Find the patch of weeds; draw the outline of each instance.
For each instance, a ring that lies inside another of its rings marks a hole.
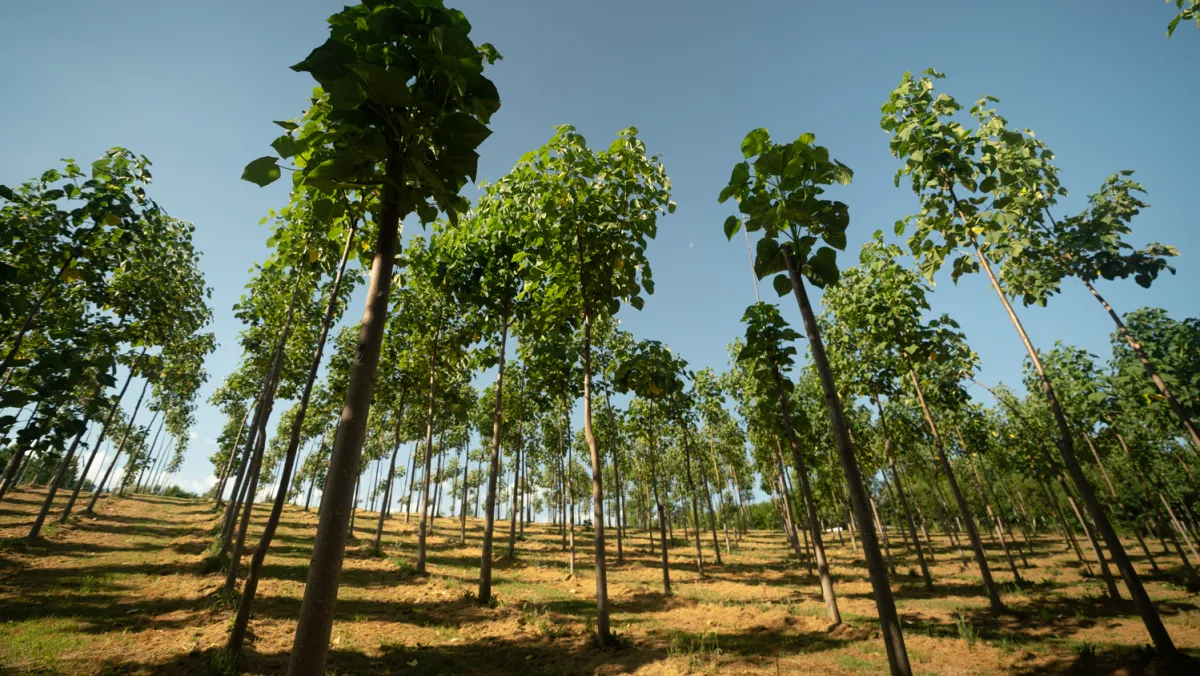
[[[461,580],[459,578],[451,576],[447,576],[442,578],[443,584],[449,589],[457,589],[461,588],[462,584]]]
[[[875,665],[871,662],[865,659],[851,655],[843,655],[836,658],[836,663],[840,666],[856,673],[860,673],[873,670]]]
[[[957,612],[953,617],[954,622],[959,638],[965,641],[969,647],[973,647],[979,638],[978,630],[967,616]]]
[[[570,629],[557,623],[554,619],[550,617],[549,610],[527,602],[522,604],[517,620],[519,626],[527,627],[546,637],[555,638],[570,634]]]
[[[1096,654],[1096,646],[1086,641],[1075,646],[1075,651],[1081,660],[1090,660],[1095,658]]]
[[[236,610],[238,601],[238,594],[234,591],[228,590],[222,587],[214,594],[214,602],[212,608],[218,611],[231,611]]]
[[[702,669],[709,666],[714,666],[723,652],[719,644],[719,635],[715,632],[705,632],[697,636],[681,631],[672,631],[669,637],[668,648],[668,657],[686,660],[691,669]]]
[[[416,570],[414,565],[408,561],[401,559],[398,557],[392,557],[388,559],[396,568],[399,575],[402,579],[407,579],[415,575]]]
[[[236,676],[238,672],[236,656],[224,649],[217,649],[210,652],[209,654],[205,672],[207,676]]]
[[[201,559],[199,565],[200,573],[206,575],[216,573],[224,570],[228,562],[228,554],[221,554],[219,550],[214,547],[210,548]]]

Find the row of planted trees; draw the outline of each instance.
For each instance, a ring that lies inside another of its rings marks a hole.
[[[27,536],[38,539],[60,489],[71,493],[56,520],[66,522],[82,492],[88,490],[85,514],[94,514],[105,487],[122,496],[129,491],[165,491],[186,454],[198,389],[205,382],[204,359],[215,347],[214,335],[203,331],[212,317],[193,239],[194,226],[173,217],[149,197],[150,161],[125,149],[115,147],[85,169],[72,159],[15,188],[0,186],[0,424],[1,498],[23,482],[47,487],[42,506]],[[129,414],[121,409],[132,386],[137,395]]]
[[[1019,583],[1040,538],[1053,531],[1116,599],[1123,583],[1161,654],[1176,651],[1124,547],[1131,537],[1152,567],[1194,578],[1196,413],[1200,390],[1200,328],[1151,309],[1120,316],[1096,291],[1100,278],[1152,283],[1176,251],[1160,244],[1136,250],[1126,243],[1142,190],[1125,172],[1112,177],[1077,216],[1054,218],[1061,187],[1050,151],[1028,131],[1013,131],[986,98],[973,107],[966,127],[955,99],[934,90],[937,73],[905,77],[884,104],[882,124],[922,209],[896,224],[897,237],[911,229],[907,252],[878,235],[864,246],[857,266],[839,269],[837,252],[846,248],[850,207],[825,195],[853,175],[809,134],[779,144],[763,128],[749,133],[720,201],[738,204],[723,228],[729,238],[744,229],[753,275],[797,302],[803,334],[791,328],[777,306],[760,301],[747,308],[727,373],[692,372],[681,355],[621,330],[617,315],[655,290],[646,250],[663,214],[674,211],[666,170],[630,127],[600,151],[566,125],[470,203],[462,194],[501,101],[484,68],[500,57],[493,47],[473,43],[465,16],[439,3],[372,0],[333,15],[329,39],[293,68],[317,80],[309,106],[272,144],[276,154],[250,162],[243,177],[263,186],[291,173],[290,203],[269,215],[271,257],[257,267],[235,314],[243,322],[241,362],[210,399],[227,418],[215,456],[217,526],[211,556],[224,569],[226,593],[239,592],[227,649],[241,653],[264,561],[289,499],[320,514],[289,669],[297,674],[324,672],[345,547],[361,504],[374,513],[373,550],[382,552],[388,517],[416,521],[415,571],[425,573],[433,528],[454,528],[465,543],[468,514],[482,519],[478,603],[492,603],[492,562],[515,557],[525,524],[542,514],[558,525],[572,574],[581,540],[595,577],[597,639],[611,644],[606,566],[624,564],[626,549],[647,547],[661,558],[664,593],[671,593],[669,553],[680,525],[700,575],[718,566],[762,515],[754,496],[769,496],[769,518],[819,586],[832,624],[842,622],[828,549],[834,536],[866,561],[892,672],[911,673],[893,593],[900,554],[891,550],[896,530],[926,589],[939,586],[930,569],[938,535],[978,574],[993,612],[1005,610],[997,576]],[[5,409],[33,408],[22,425],[3,419],[18,441],[6,467],[5,486],[18,482],[30,453],[56,467],[39,526],[59,484],[70,484],[79,447],[92,450],[74,489],[80,490],[103,439],[121,435],[100,487],[126,452],[119,492],[179,462],[211,337],[200,332],[209,318],[187,226],[169,218],[144,196],[148,162],[118,149],[93,166],[90,180],[75,165],[4,193],[5,249],[2,305]],[[973,381],[979,361],[952,317],[931,315],[931,279],[948,263],[953,277],[984,271],[1027,352],[1026,395]],[[1069,277],[1078,279],[1115,322],[1113,361],[1106,367],[1075,347],[1036,351],[1010,303],[1046,304]],[[365,285],[362,321],[337,329],[352,293]],[[272,502],[267,522],[251,541],[252,506],[263,496]],[[130,416],[118,404],[135,377],[145,382]],[[403,239],[401,223],[415,214],[426,232]],[[119,360],[128,374],[115,396],[109,394]],[[158,415],[175,443],[157,444]],[[150,424],[135,424],[149,390]],[[100,425],[94,443],[82,440],[90,421]],[[496,380],[479,390],[471,384],[483,372]],[[802,334],[812,360],[797,363]],[[288,405],[269,432],[276,403]],[[989,561],[985,541],[1004,554]],[[991,408],[970,400],[981,390]]]

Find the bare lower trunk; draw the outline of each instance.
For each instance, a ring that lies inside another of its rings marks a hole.
[[[484,512],[484,527],[482,547],[479,590],[476,601],[480,605],[487,606],[492,600],[491,581],[493,541],[495,518],[497,483],[500,461],[500,451],[502,439],[503,385],[506,345],[509,319],[506,311],[502,314],[500,343],[498,351],[498,368],[492,424],[492,446],[489,460],[488,483]]]
[[[381,345],[386,323],[393,264],[399,240],[400,198],[398,193],[400,180],[398,155],[394,146],[385,170],[389,180],[384,182],[375,253],[367,293],[367,301],[360,327],[357,348],[352,361],[341,420],[334,442],[314,546],[288,670],[290,676],[317,676],[324,673],[353,497],[353,487],[360,468],[361,449],[364,440]]]
[[[1075,455],[1072,435],[1051,383],[1045,372],[1039,355],[1033,346],[994,274],[990,263],[979,247],[975,245],[977,257],[1027,351],[1028,355],[1041,382],[1043,391],[1059,432],[1057,441],[1064,464],[1088,510],[1126,584],[1151,639],[1160,655],[1175,657],[1178,652],[1141,580],[1085,475]]]
[[[435,331],[433,344],[430,355],[430,380],[427,413],[427,431],[425,443],[423,476],[419,503],[418,540],[418,546],[415,571],[420,574],[425,574],[426,570],[427,510],[429,494],[430,475],[432,468],[436,383],[438,339],[441,327],[440,323]]]
[[[891,672],[895,675],[907,675],[912,673],[893,596],[881,556],[878,542],[870,528],[867,499],[858,462],[852,444],[831,368],[827,358],[817,322],[807,295],[796,259],[791,250],[786,245],[783,251],[793,291],[798,304],[811,350],[812,359],[820,380],[830,423],[855,513],[859,523],[864,551]],[[811,520],[816,521],[815,510]]]

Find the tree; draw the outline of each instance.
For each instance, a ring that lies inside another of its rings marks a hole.
[[[929,278],[953,255],[952,279],[983,269],[1027,352],[1056,423],[1058,448],[1064,464],[1124,579],[1157,651],[1166,656],[1177,656],[1177,650],[1076,457],[1070,428],[1037,352],[1024,329],[991,265],[996,264],[1003,268],[1020,264],[1025,247],[1057,195],[1063,194],[1049,149],[1029,132],[1008,130],[1007,121],[988,106],[997,100],[987,96],[970,109],[979,126],[971,131],[952,118],[962,107],[948,94],[934,95],[933,80],[944,76],[930,69],[917,81],[908,72],[883,106],[882,127],[891,134],[890,151],[906,163],[896,174],[897,187],[902,176],[910,175],[912,188],[922,202],[922,215],[912,220],[916,228],[908,243],[922,272]]]
[[[649,263],[645,256],[646,240],[656,236],[658,215],[675,210],[669,198],[670,182],[657,156],[648,156],[635,128],[623,129],[606,152],[597,153],[588,148],[585,138],[569,125],[560,126],[547,145],[523,158],[532,168],[540,201],[539,246],[519,260],[528,279],[546,286],[545,294],[554,304],[542,309],[582,328],[583,404],[584,435],[589,449],[592,472],[593,524],[596,555],[597,628],[600,645],[609,643],[609,629],[603,507],[603,465],[593,426],[593,390],[592,335],[595,322],[603,315],[616,315],[623,301],[640,310],[644,303],[641,292],[652,293],[654,288]]]
[[[820,288],[837,281],[836,249],[844,249],[849,216],[846,204],[822,198],[826,185],[850,183],[853,174],[848,167],[830,157],[828,149],[812,144],[816,137],[806,133],[790,144],[773,144],[766,129],[752,130],[741,143],[745,161],[735,165],[728,185],[721,192],[719,201],[723,203],[733,196],[737,201],[748,232],[763,230],[765,236],[758,242],[754,266],[758,279],[780,272],[772,283],[781,296],[790,289],[796,297],[824,395],[827,411],[861,535],[892,674],[907,674],[911,672],[894,601],[868,510],[869,504],[833,374],[804,283],[804,277]],[[725,222],[724,232],[729,239],[743,226],[740,218],[731,215]]]
[[[415,210],[425,223],[433,220],[439,208],[453,219],[465,208],[458,191],[476,172],[477,147],[490,133],[485,124],[499,107],[499,95],[482,71],[499,56],[490,45],[476,46],[469,37],[470,24],[461,12],[445,9],[440,1],[418,2],[400,0],[347,7],[331,17],[331,37],[293,69],[310,73],[331,97],[324,132],[306,143],[322,149],[295,174],[298,182],[320,188],[381,186],[375,253],[357,351],[347,389],[343,421],[334,440],[331,465],[324,492],[324,501],[288,674],[320,674],[324,670],[353,494],[385,323],[400,220]],[[244,176],[262,185],[281,174],[275,157],[265,157],[249,164]],[[290,133],[275,141],[285,159],[298,150]]]
[[[806,418],[796,419],[789,404],[789,394],[794,384],[784,376],[794,364],[796,349],[787,344],[800,338],[800,334],[789,328],[776,307],[761,301],[749,307],[743,317],[746,327],[746,342],[737,358],[739,362],[745,363],[755,383],[756,396],[760,401],[759,406],[767,406],[778,415],[776,429],[781,429],[787,438],[800,483],[806,514],[806,518],[820,577],[822,592],[831,622],[840,624],[841,618],[823,545],[818,509],[809,483],[809,469],[795,431],[796,426],[804,427],[809,424]]]

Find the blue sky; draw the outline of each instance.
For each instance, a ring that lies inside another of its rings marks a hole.
[[[1193,225],[1200,141],[1190,125],[1200,102],[1200,35],[1185,24],[1170,41],[1164,36],[1172,7],[1161,2],[1038,1],[865,3],[861,2],[470,1],[450,2],[468,14],[477,41],[491,41],[505,58],[490,71],[504,101],[481,152],[480,179],[494,179],[507,171],[524,152],[545,142],[555,124],[574,123],[595,147],[604,147],[623,126],[637,126],[650,151],[663,155],[679,211],[663,220],[649,252],[658,289],[643,311],[623,310],[623,324],[639,336],[665,341],[697,367],[725,367],[725,344],[743,332],[738,319],[753,297],[743,241],[726,242],[720,224],[731,211],[716,202],[747,131],[763,125],[782,141],[808,131],[855,171],[855,183],[836,192],[851,208],[850,246],[842,261],[853,262],[859,244],[916,208],[912,194],[891,184],[897,164],[878,125],[880,105],[904,71],[935,67],[949,76],[939,87],[967,104],[984,93],[1000,97],[999,111],[1016,127],[1030,127],[1054,150],[1070,195],[1058,212],[1073,213],[1110,172],[1129,168],[1147,186],[1151,207],[1136,223],[1135,240],[1172,242],[1182,251],[1178,275],[1162,278],[1149,292],[1131,283],[1104,283],[1101,290],[1120,312],[1157,304],[1178,317],[1196,315],[1200,272],[1191,261],[1200,247],[1200,230]],[[62,156],[89,162],[114,144],[148,155],[155,163],[152,196],[175,216],[193,221],[213,299],[219,348],[206,365],[211,377],[202,399],[236,366],[238,325],[231,314],[253,262],[267,256],[261,216],[286,202],[286,180],[263,190],[238,179],[245,162],[265,154],[278,129],[270,121],[298,115],[314,82],[287,69],[326,38],[325,19],[342,1],[28,2],[7,5],[0,33],[3,97],[0,114],[0,183],[16,183],[55,165]],[[935,311],[954,315],[983,360],[982,381],[1018,382],[1023,352],[995,297],[980,277],[954,284],[942,280],[932,298]],[[1107,357],[1110,321],[1079,285],[1071,284],[1048,307],[1021,311],[1035,344],[1048,349],[1059,339]],[[181,483],[203,486],[221,418],[202,404]],[[798,327],[799,315],[789,298],[782,311]],[[353,321],[361,315],[361,294],[346,314]]]

